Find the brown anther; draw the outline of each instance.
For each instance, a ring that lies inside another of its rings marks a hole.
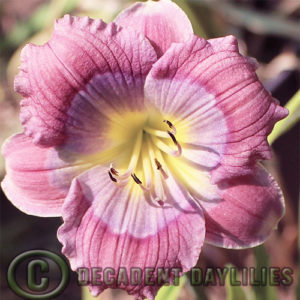
[[[177,147],[178,148],[176,156],[180,156],[182,152],[182,150],[181,146],[176,139],[174,135],[175,134],[172,134],[169,130],[168,133],[171,138],[173,142]]]
[[[172,140],[177,147],[178,143],[174,135],[174,134],[169,131],[168,132],[168,133]]]
[[[165,179],[169,178],[168,177],[167,173],[165,171],[162,167],[161,163],[155,158],[155,163],[157,167],[157,171],[158,169],[162,174],[164,178]]]
[[[155,158],[155,163],[157,167],[157,170],[159,170],[163,167],[162,166],[159,161]]]
[[[111,174],[116,175],[114,176],[119,176],[119,172],[115,169],[112,167],[110,169]]]
[[[176,134],[176,129],[174,125],[168,120],[163,120],[163,122],[164,122],[169,126],[173,133],[174,134]]]
[[[132,175],[131,173],[131,176],[137,184],[141,185],[142,183],[138,177],[133,173]]]
[[[109,176],[112,181],[116,183],[117,181],[117,179],[113,177],[113,174],[112,176],[111,171],[108,171]]]
[[[134,174],[136,173],[132,173],[131,176],[136,183],[141,187],[144,192],[149,192],[149,188],[144,186],[142,183],[142,181]]]

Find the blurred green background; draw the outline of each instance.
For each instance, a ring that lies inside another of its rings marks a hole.
[[[277,180],[283,190],[286,202],[286,214],[279,224],[278,230],[274,232],[263,246],[245,250],[227,250],[205,245],[198,262],[197,266],[204,269],[208,267],[223,267],[230,264],[239,268],[257,266],[289,267],[293,269],[293,283],[290,287],[278,286],[232,288],[228,285],[224,286],[191,287],[186,278],[177,289],[164,289],[159,295],[159,299],[177,299],[188,300],[197,299],[220,300],[225,299],[294,300],[300,293],[298,282],[299,254],[298,230],[299,222],[299,143],[300,94],[289,105],[292,113],[288,120],[279,124],[269,140],[272,144],[273,158],[264,164]],[[299,42],[300,30],[300,2],[296,0],[238,0],[234,1],[210,0],[176,0],[192,21],[195,33],[202,37],[211,38],[232,34],[238,38],[241,53],[256,58],[260,64],[257,73],[267,89],[285,106],[300,87],[300,46]],[[135,1],[121,0],[0,0],[0,145],[9,135],[22,130],[18,118],[20,96],[13,91],[13,80],[18,71],[20,50],[27,43],[43,44],[50,38],[54,20],[68,13],[75,15],[102,19],[107,22],[111,22],[119,12]],[[39,218],[24,214],[11,205],[0,189],[1,221],[1,241],[0,298],[7,300],[23,299],[14,294],[8,287],[6,278],[7,268],[14,257],[24,251],[34,249],[44,249],[60,253],[61,247],[56,238],[56,231],[62,222],[60,218]],[[57,299],[87,300],[91,299],[88,293],[77,285],[75,272],[73,273],[67,289]],[[131,299],[126,293],[116,290],[107,290],[98,299]],[[3,157],[0,155],[0,181],[5,173]]]

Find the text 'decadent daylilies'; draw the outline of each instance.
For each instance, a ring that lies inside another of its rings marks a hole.
[[[184,273],[196,264],[203,242],[227,248],[240,248],[251,247],[262,243],[276,226],[284,211],[282,193],[273,178],[258,164],[258,160],[271,158],[267,137],[276,122],[287,115],[286,109],[280,107],[259,81],[255,73],[256,62],[239,54],[236,38],[229,36],[206,41],[194,35],[189,20],[180,8],[168,0],[156,2],[137,3],[121,13],[113,23],[107,24],[99,20],[66,16],[56,22],[52,39],[43,46],[28,45],[23,49],[21,70],[15,81],[15,90],[24,96],[21,104],[21,121],[25,132],[11,137],[3,147],[7,173],[2,185],[4,192],[13,204],[26,213],[45,217],[62,215],[64,222],[57,235],[63,246],[63,252],[69,259],[73,270],[82,267],[121,268],[181,268]],[[91,292],[95,296],[108,287],[119,287],[140,298],[153,298],[159,289],[158,285],[114,286],[91,286]]]

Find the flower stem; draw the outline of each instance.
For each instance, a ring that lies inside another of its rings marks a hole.
[[[269,144],[272,144],[275,140],[294,126],[300,119],[300,90],[298,90],[298,91],[289,101],[286,105],[285,107],[289,110],[289,114],[288,117],[276,123],[272,132],[268,137]]]

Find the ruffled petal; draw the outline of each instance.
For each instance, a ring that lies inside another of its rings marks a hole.
[[[257,246],[265,241],[280,220],[284,213],[284,200],[280,189],[274,179],[261,167],[257,167],[254,174],[242,177],[225,182],[220,186],[220,194],[223,200],[218,203],[208,202],[200,202],[204,211],[206,226],[206,242],[210,243],[217,246],[237,249]]]
[[[142,2],[144,3],[139,2],[131,6],[120,14],[115,21],[118,24],[126,28],[129,27],[133,28],[138,32],[143,33],[151,42],[159,57],[162,56],[172,43],[181,43],[187,41],[193,34],[193,28],[186,14],[174,3],[168,0],[161,0],[157,2],[152,1]]]
[[[195,151],[207,149],[206,154],[209,165],[214,167],[212,174],[212,182],[219,182],[224,179],[242,175],[250,174],[257,160],[270,158],[270,148],[267,141],[267,137],[276,122],[287,115],[287,110],[279,105],[264,88],[255,74],[256,63],[252,60],[244,57],[239,53],[236,39],[231,36],[208,41],[195,36],[184,44],[174,44],[153,67],[146,80],[145,89],[145,94],[149,103],[172,121],[178,131],[177,138],[181,141],[183,150],[191,148],[190,154],[195,158]],[[217,161],[215,157],[216,151],[220,155]]]
[[[6,175],[1,184],[3,190],[10,201],[20,210],[28,214],[46,217],[61,216],[61,207],[70,187],[71,182],[74,177],[92,165],[88,162],[82,162],[71,154],[65,151],[59,151],[59,149],[39,147],[33,144],[31,139],[23,134],[17,134],[6,141],[3,147],[3,154],[6,160]],[[61,156],[69,157],[66,159]]]
[[[128,271],[133,267],[141,269],[144,276],[146,268],[154,268],[154,274],[158,268],[181,268],[184,273],[196,264],[202,245],[205,233],[204,219],[200,208],[191,203],[185,191],[170,177],[167,181],[167,200],[163,207],[152,201],[135,182],[130,182],[124,187],[119,187],[110,180],[106,170],[101,167],[96,167],[75,178],[63,207],[63,216],[64,222],[57,235],[63,246],[63,252],[69,259],[73,270],[83,267],[113,268],[117,274],[120,267],[124,267]],[[108,287],[125,289],[130,294],[143,298],[153,299],[160,286],[156,284],[152,286],[146,286],[144,280],[137,286],[113,285],[90,286],[93,295],[97,295]],[[153,281],[157,283],[155,275]]]
[[[21,57],[22,61],[21,70],[15,81],[15,89],[25,97],[21,103],[21,121],[24,128],[25,134],[33,138],[34,143],[46,146],[55,146],[66,142],[72,150],[80,152],[94,152],[99,150],[100,145],[108,146],[101,134],[107,130],[108,124],[111,120],[111,114],[125,108],[138,110],[143,102],[143,87],[145,78],[157,56],[149,41],[143,36],[130,29],[124,29],[113,23],[107,25],[100,20],[94,20],[87,18],[70,17],[68,15],[56,22],[54,31],[51,40],[43,46],[28,45],[23,49]]]

